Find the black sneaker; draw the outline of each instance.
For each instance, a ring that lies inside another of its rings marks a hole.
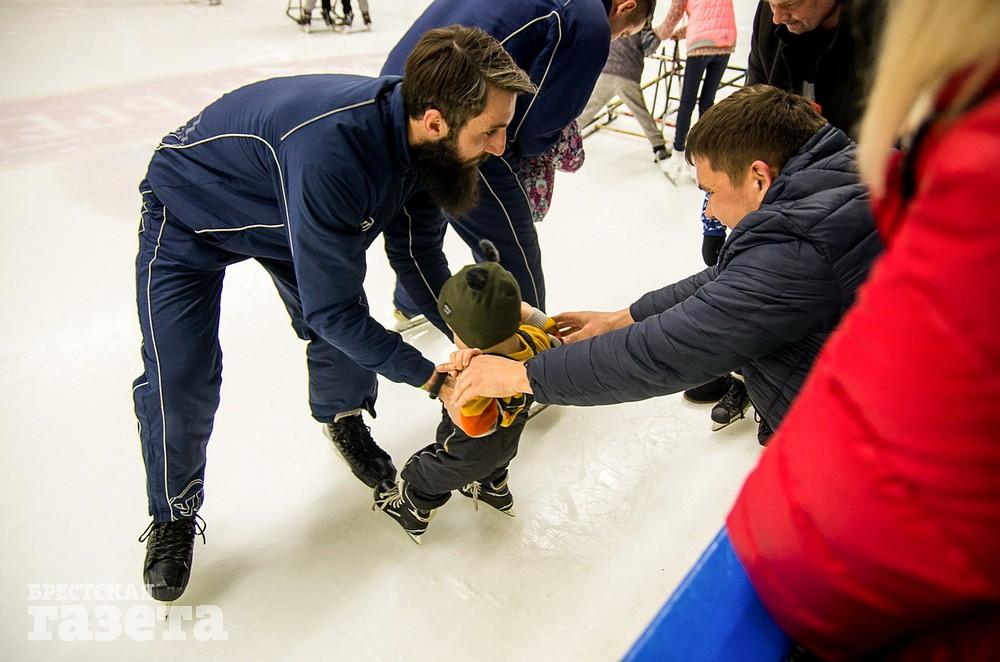
[[[483,483],[479,481],[474,481],[459,489],[460,494],[472,499],[476,510],[480,501],[511,517],[516,516],[513,507],[513,498],[507,484],[506,476],[497,484],[490,482]]]
[[[713,422],[713,431],[718,431],[736,421],[744,418],[750,405],[750,400],[744,383],[737,379],[733,379],[729,389],[713,409],[711,415]]]
[[[683,391],[684,398],[691,402],[698,404],[709,404],[719,401],[727,392],[730,388],[734,380],[731,376],[726,375],[699,386]]]
[[[204,543],[205,521],[196,515],[169,522],[158,523],[152,522],[139,538],[139,542],[147,542],[147,548],[143,571],[143,580],[150,595],[158,601],[173,602],[183,594],[189,581],[192,564],[195,535],[201,535]]]
[[[388,481],[381,482],[374,490],[374,499],[373,510],[381,510],[395,520],[415,543],[420,544],[422,535],[424,534],[435,510],[422,510],[415,506],[408,496],[405,482],[401,480],[398,484]]]
[[[350,416],[346,416],[335,422],[327,423],[324,427],[324,433],[331,442],[334,448],[347,463],[355,476],[370,488],[374,488],[382,480],[393,482],[396,476],[396,470],[389,455],[375,443],[370,434],[370,428],[364,424],[361,414]]]

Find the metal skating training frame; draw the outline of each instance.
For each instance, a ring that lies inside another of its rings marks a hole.
[[[673,41],[672,53],[668,55],[666,45],[662,46],[657,53],[646,57],[658,62],[657,76],[640,86],[643,93],[652,86],[654,90],[650,113],[659,126],[674,126],[680,102],[680,96],[686,59],[680,56],[679,42]],[[602,130],[644,138],[644,133],[610,126],[619,115],[632,116],[623,106],[624,102],[619,97],[614,97],[601,112],[597,114],[591,123],[581,129],[581,134],[584,138]],[[730,92],[745,86],[747,72],[746,68],[727,65],[719,86],[720,91],[730,87]]]

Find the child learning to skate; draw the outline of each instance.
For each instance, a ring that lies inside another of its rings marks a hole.
[[[521,394],[507,398],[478,398],[459,408],[443,408],[443,418],[437,429],[436,442],[415,453],[404,466],[397,483],[382,482],[375,487],[373,509],[380,509],[398,522],[417,544],[426,530],[434,510],[448,502],[453,490],[472,500],[477,510],[480,502],[513,517],[513,498],[507,482],[509,464],[516,454],[520,437],[528,418],[531,395]],[[438,297],[438,310],[453,332],[458,349],[481,348],[483,353],[499,355],[522,362],[560,343],[554,319],[522,302],[519,287],[513,276],[499,265],[496,248],[484,240],[479,246],[487,261],[465,267],[446,282]]]

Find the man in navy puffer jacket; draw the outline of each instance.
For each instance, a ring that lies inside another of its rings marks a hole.
[[[648,293],[622,311],[567,313],[556,317],[570,342],[520,365],[492,356],[475,356],[459,377],[455,399],[461,403],[476,395],[499,397],[514,392],[532,393],[538,402],[571,405],[599,405],[632,401],[677,392],[741,368],[752,401],[766,426],[775,430],[801,387],[823,343],[850,305],[882,247],[872,220],[867,193],[854,167],[855,144],[840,130],[827,124],[804,98],[764,85],[743,89],[707,111],[689,136],[688,153],[696,166],[700,187],[709,194],[709,212],[732,229],[717,265],[667,287]]]

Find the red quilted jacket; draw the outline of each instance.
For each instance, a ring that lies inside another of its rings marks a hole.
[[[957,121],[934,123],[904,167],[893,167],[888,194],[875,211],[886,249],[852,307],[822,351],[804,387],[743,489],[728,519],[731,540],[761,598],[780,626],[813,652],[831,659],[855,658],[863,652],[888,647],[882,654],[899,659],[986,659],[1000,651],[1000,86],[996,85]]]

